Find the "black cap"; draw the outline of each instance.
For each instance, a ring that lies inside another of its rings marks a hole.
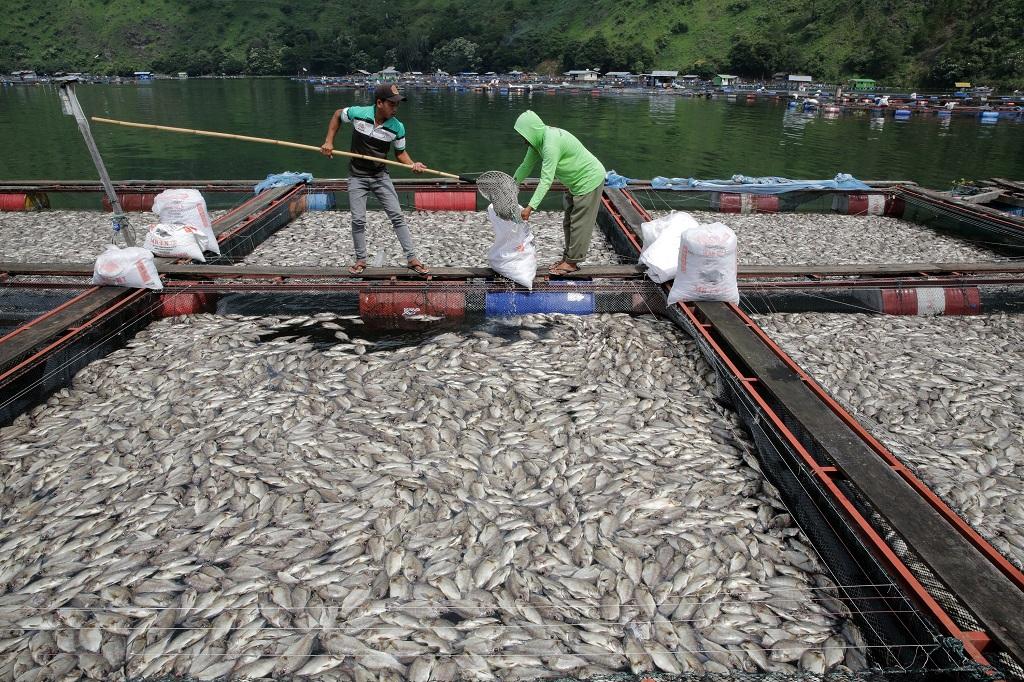
[[[395,102],[399,102],[407,99],[405,96],[401,95],[396,84],[393,83],[389,84],[382,84],[377,86],[374,92],[374,101],[381,100]]]

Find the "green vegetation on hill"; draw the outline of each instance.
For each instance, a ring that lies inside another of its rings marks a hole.
[[[380,0],[370,3],[344,3],[333,0],[63,0],[8,0],[6,18],[0,26],[0,69],[68,70],[125,74],[141,68],[163,72],[281,74],[338,74],[393,65],[401,70],[536,69],[554,72],[572,68],[644,71],[664,68],[705,75],[726,71],[760,78],[778,71],[807,73],[822,81],[855,75],[879,78],[882,82],[947,86],[954,80],[969,80],[1018,87],[1024,86],[1024,0],[603,0],[495,0],[494,4],[462,0]]]

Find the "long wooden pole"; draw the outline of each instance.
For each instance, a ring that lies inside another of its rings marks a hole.
[[[91,120],[97,122],[136,128],[148,129],[220,138],[277,145],[321,153],[320,147],[280,140],[193,129],[182,128],[117,120],[93,116]],[[409,169],[407,165],[399,162],[345,151],[333,150],[332,155],[363,159],[377,163],[382,163]],[[472,182],[470,178],[436,170],[425,168],[423,172],[457,180]]]

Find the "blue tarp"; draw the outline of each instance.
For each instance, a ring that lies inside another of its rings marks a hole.
[[[869,186],[848,174],[838,173],[833,180],[793,180],[774,176],[758,177],[735,175],[729,180],[702,180],[691,178],[675,178],[655,177],[650,181],[653,189],[669,189],[676,190],[691,189],[722,192],[739,192],[760,195],[774,195],[793,191],[834,189],[843,190],[871,190]]]
[[[626,187],[627,184],[631,179],[617,174],[615,170],[609,170],[606,174],[605,186],[611,188],[617,189]]]
[[[266,179],[255,186],[253,191],[257,194],[267,189],[278,187],[287,186],[302,183],[308,183],[313,181],[313,176],[309,173],[284,172],[276,174],[269,174]]]

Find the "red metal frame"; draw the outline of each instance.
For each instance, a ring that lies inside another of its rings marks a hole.
[[[788,367],[799,376],[817,397],[821,400],[879,456],[920,494],[935,509],[1010,579],[1019,588],[1024,590],[1024,574],[1011,563],[957,514],[922,481],[918,478],[887,448],[874,437],[836,401],[747,315],[735,305],[729,305],[744,322],[773,352]]]
[[[14,376],[26,367],[33,364],[46,355],[103,319],[125,306],[151,293],[149,289],[138,289],[131,292],[126,296],[112,305],[97,312],[97,314],[79,326],[71,328],[62,336],[42,349],[34,353],[27,358],[19,362],[12,368],[0,374],[0,384]],[[42,316],[24,325],[25,329],[37,323],[46,316]]]
[[[37,362],[51,352],[106,317],[127,305],[150,293],[147,289],[135,290],[110,306],[99,311],[85,323],[69,329],[61,336],[50,344],[21,361],[0,375],[0,384],[18,374],[25,368]],[[253,220],[302,191],[303,185],[298,185],[291,191],[272,201],[261,211],[249,216],[237,226],[218,235],[218,242],[223,242],[245,227]],[[0,343],[36,325],[85,297],[98,291],[100,287],[90,287],[87,291],[10,332],[0,339]],[[259,199],[257,195],[229,211],[218,219],[215,224],[226,219]]]
[[[934,197],[914,191],[911,187],[904,186],[899,188],[897,195],[904,194],[911,195],[921,202],[936,205],[940,205],[950,210],[958,211],[962,213],[973,215],[995,223],[999,223],[1005,226],[1013,228],[1018,231],[1023,231],[1021,222],[1008,217],[997,216],[986,212],[975,210],[962,204]]]
[[[867,520],[861,514],[832,478],[840,474],[835,467],[821,465],[803,446],[756,389],[757,377],[746,377],[715,339],[711,331],[714,326],[700,320],[693,305],[680,302],[678,306],[723,363],[772,423],[777,431],[794,450],[847,514],[855,526],[903,581],[905,586],[948,633],[962,642],[965,652],[977,663],[991,670],[991,665],[980,650],[988,641],[987,633],[961,630],[955,622]],[[636,238],[609,201],[605,198],[605,205],[616,219],[624,233],[634,245],[638,245]],[[763,339],[767,339],[766,334],[735,305],[730,305],[731,309],[743,317],[745,323]],[[628,192],[623,192],[642,217],[650,217]],[[856,426],[855,430],[862,438],[867,432],[852,418],[847,415]],[[790,360],[789,361],[802,378],[808,376]]]
[[[29,328],[33,325],[43,321],[81,300],[81,299],[98,291],[99,287],[92,286],[80,294],[23,325],[22,325],[0,338],[0,345]],[[82,284],[77,284],[72,287],[76,289],[81,288]],[[33,286],[38,286],[34,283]]]
[[[984,666],[991,665],[975,645],[976,638],[962,631],[881,536],[874,529],[832,479],[838,473],[834,467],[819,464],[778,416],[754,387],[758,380],[754,377],[745,377],[743,373],[732,361],[711,334],[712,325],[700,321],[692,304],[678,303],[680,307],[694,326],[773,424],[776,429],[829,491],[858,529],[891,567],[903,580],[905,585],[950,634],[960,640],[973,660]]]
[[[221,243],[230,238],[247,227],[249,223],[261,216],[268,210],[276,207],[280,204],[290,200],[299,194],[305,193],[305,185],[296,185],[292,190],[284,194],[277,199],[273,200],[260,212],[251,214],[238,224],[231,228],[217,235],[217,242]],[[232,209],[217,220],[222,221],[246,207],[259,199],[259,195],[256,196]]]

